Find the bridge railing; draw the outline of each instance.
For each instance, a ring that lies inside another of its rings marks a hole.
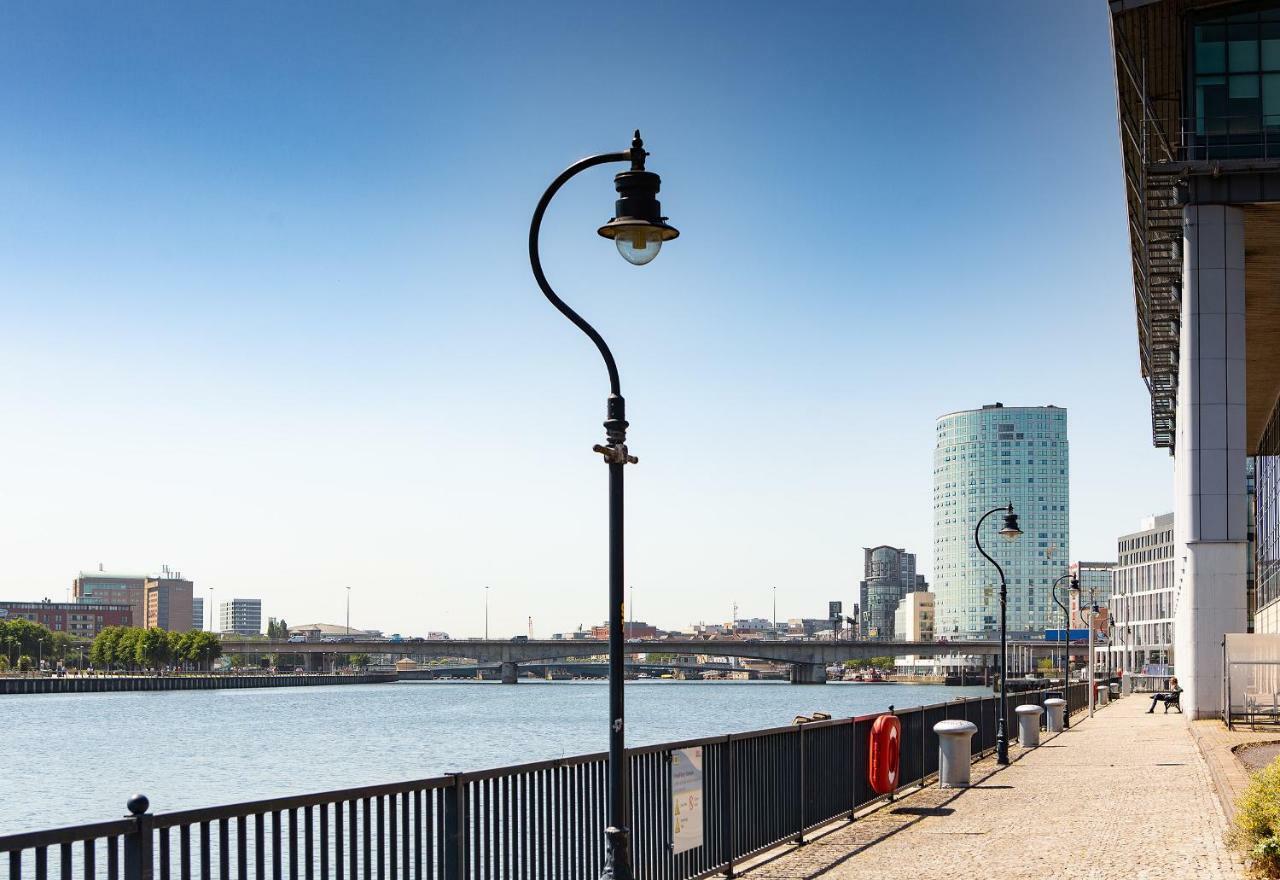
[[[0,854],[6,854],[8,880],[371,880],[596,880],[604,858],[602,830],[606,824],[606,756],[601,753],[398,783],[155,814],[141,798],[130,802],[131,817],[106,822],[0,837]],[[856,820],[856,812],[885,797],[870,790],[867,775],[870,729],[877,715],[867,715],[628,749],[633,859],[638,877],[684,880],[731,870],[744,859],[787,841],[802,842],[809,831],[836,819]],[[938,743],[932,727],[943,719],[967,719],[978,727],[971,749],[975,759],[995,749],[997,697],[980,697],[894,711],[902,723],[899,788],[927,784],[937,771]],[[672,763],[676,750],[702,749],[702,844],[674,853]],[[1008,704],[1044,703],[1045,689],[1012,694]],[[1067,697],[1073,712],[1085,707],[1084,684],[1072,684]]]

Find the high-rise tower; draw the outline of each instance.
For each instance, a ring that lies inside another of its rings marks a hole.
[[[1069,561],[1069,465],[1066,410],[1059,407],[1008,407],[998,403],[977,409],[952,413],[937,418],[934,460],[934,556],[933,589],[937,596],[936,634],[947,639],[999,637],[999,574],[979,553],[972,535],[978,519],[991,508],[1012,503],[1024,534],[1015,542],[1005,543],[995,535],[1000,521],[993,516],[989,533],[982,536],[984,549],[1000,562],[1006,574],[1008,589],[1007,628],[1011,636],[1040,634],[1053,621],[1051,587]]]

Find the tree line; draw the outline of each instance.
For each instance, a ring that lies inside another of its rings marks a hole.
[[[63,632],[53,632],[43,625],[22,618],[15,617],[0,620],[0,672],[11,669],[30,670],[40,658],[54,662],[62,661],[74,663],[78,658],[79,645],[73,637]]]
[[[89,660],[95,668],[136,670],[149,668],[156,669],[167,665],[209,669],[214,661],[222,655],[221,642],[216,634],[195,630],[187,632],[168,632],[159,628],[148,628],[116,626],[104,628],[95,638],[89,650]]]

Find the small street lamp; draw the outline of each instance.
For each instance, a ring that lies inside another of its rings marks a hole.
[[[1070,684],[1069,673],[1070,655],[1069,651],[1070,643],[1070,601],[1064,604],[1058,597],[1057,591],[1059,584],[1070,578],[1069,590],[1078,593],[1080,587],[1078,578],[1068,573],[1060,577],[1054,582],[1052,590],[1054,602],[1062,609],[1064,617],[1064,663],[1063,667],[1064,677],[1064,697],[1069,701],[1069,692]],[[1070,713],[1068,705],[1064,710],[1063,729],[1069,729],[1069,719]]]
[[[665,222],[657,196],[660,186],[660,176],[645,169],[646,152],[638,129],[628,150],[594,155],[575,162],[556,177],[541,197],[532,216],[529,238],[529,258],[535,279],[546,299],[594,343],[605,363],[610,388],[604,425],[607,445],[595,445],[592,450],[601,455],[609,470],[609,715],[608,804],[605,860],[600,877],[612,880],[633,880],[629,843],[624,733],[623,662],[624,551],[623,530],[624,496],[623,466],[638,462],[626,447],[625,401],[621,394],[619,374],[613,355],[600,334],[556,294],[545,277],[539,255],[539,234],[543,216],[552,198],[566,182],[584,170],[607,163],[630,162],[631,169],[615,174],[614,182],[618,197],[613,218],[597,230],[599,235],[613,240],[620,255],[632,265],[645,265],[658,255],[663,243],[678,237],[678,231]]]
[[[997,764],[1009,765],[1007,726],[1007,586],[1005,574],[1001,566],[983,548],[980,538],[980,532],[983,522],[994,513],[1004,512],[1003,524],[998,533],[1005,541],[1012,542],[1022,535],[1013,507],[1011,503],[1006,506],[993,508],[981,516],[974,529],[974,541],[981,555],[997,569],[1000,579],[1000,693],[996,738]]]

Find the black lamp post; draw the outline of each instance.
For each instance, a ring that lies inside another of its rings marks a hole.
[[[1054,602],[1062,609],[1064,617],[1064,631],[1063,635],[1064,651],[1064,698],[1068,700],[1068,705],[1064,710],[1063,729],[1069,729],[1070,708],[1069,703],[1069,691],[1070,685],[1069,672],[1070,621],[1069,602],[1065,604],[1058,598],[1057,589],[1062,582],[1070,578],[1070,590],[1078,592],[1080,588],[1078,578],[1068,573],[1060,577],[1054,582],[1052,590]]]
[[[1004,512],[1003,524],[998,534],[1008,542],[1015,540],[1022,535],[1013,507],[1010,502],[1007,506],[992,508],[977,521],[974,532],[974,541],[979,551],[997,570],[1000,576],[1000,696],[996,738],[997,764],[1004,765],[1009,764],[1007,727],[1006,723],[1007,711],[1007,584],[1003,569],[984,549],[980,540],[980,532],[983,522],[994,513]]]
[[[627,450],[625,407],[614,357],[598,332],[554,293],[543,272],[538,249],[541,220],[552,198],[567,181],[584,170],[607,163],[631,162],[630,170],[615,175],[616,201],[614,218],[598,229],[598,234],[614,241],[621,256],[634,265],[645,265],[657,255],[663,242],[676,238],[679,232],[666,223],[656,196],[660,186],[660,176],[645,169],[646,152],[637,129],[630,150],[589,156],[571,165],[549,185],[533,213],[529,237],[529,256],[534,276],[545,297],[595,344],[605,362],[610,388],[604,425],[607,443],[592,448],[602,456],[609,469],[609,699],[608,821],[605,860],[601,877],[616,880],[633,880],[630,856],[624,738],[623,659],[624,554],[623,533],[623,466],[639,461]]]

